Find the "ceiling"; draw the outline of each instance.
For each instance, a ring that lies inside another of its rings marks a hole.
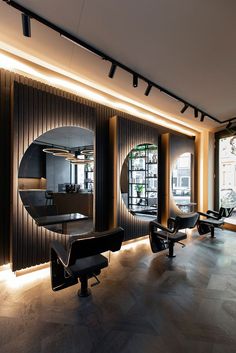
[[[236,48],[235,44],[236,28],[235,20],[236,4],[235,0],[228,0],[227,4],[222,0],[150,0],[146,1],[126,0],[43,0],[39,1],[25,0],[18,0],[17,2],[78,37],[144,76],[155,82],[201,109],[221,120],[229,119],[236,116]],[[153,88],[148,97],[144,96],[146,84],[140,81],[137,88],[132,88],[132,78],[130,74],[118,68],[113,79],[108,78],[109,63],[60,37],[57,33],[37,22],[32,19],[32,38],[25,38],[22,34],[20,13],[2,1],[0,5],[0,40],[63,69],[93,81],[101,86],[122,94],[141,103],[160,110],[180,119],[209,128],[219,126],[206,118],[203,124],[193,117],[193,111],[189,108],[183,115],[179,113],[184,105]]]
[[[60,127],[51,130],[45,133],[38,137],[35,141],[48,144],[55,146],[60,146],[66,148],[74,148],[82,146],[92,146],[94,143],[94,133],[88,129],[76,127]]]

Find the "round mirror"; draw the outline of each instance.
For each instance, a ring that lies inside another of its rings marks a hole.
[[[176,205],[180,210],[182,212],[187,213],[192,211],[195,204],[194,202],[191,202],[192,186],[191,168],[192,164],[192,154],[188,152],[180,155],[174,164],[172,172],[172,192],[174,200]]]
[[[149,221],[157,218],[157,204],[158,182],[158,150],[156,145],[150,144],[142,144],[136,146],[128,155],[123,163],[120,180],[121,193],[123,201],[129,211],[132,215],[140,220]]]
[[[38,226],[42,226],[54,232],[73,235],[88,232],[93,229],[93,222],[94,156],[94,133],[87,129],[76,127],[61,127],[49,131],[38,137],[27,149],[21,161],[18,174],[18,187],[21,199],[27,211],[34,219]]]

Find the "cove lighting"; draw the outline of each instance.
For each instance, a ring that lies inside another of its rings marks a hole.
[[[48,266],[45,268],[41,268],[42,265],[41,265],[30,268],[31,272],[27,273],[17,276],[12,272],[10,268],[2,269],[0,272],[0,283],[3,282],[8,288],[15,289],[19,289],[43,279],[49,278],[50,274],[50,267]]]
[[[89,84],[89,88],[84,87],[79,83],[74,83],[69,80],[47,75],[42,73],[28,65],[23,63],[18,60],[4,54],[0,53],[0,67],[12,71],[29,75],[40,79],[50,85],[68,90],[85,98],[110,107],[133,114],[137,117],[174,130],[189,136],[196,136],[195,130],[200,132],[202,131],[197,129],[191,130],[188,129],[188,124],[181,122],[177,119],[165,113],[147,106],[109,90],[103,93],[110,96],[109,97],[95,92],[92,90],[97,89],[95,84],[95,88],[91,86],[91,82],[83,80],[83,84]],[[126,103],[114,101],[115,97]],[[61,70],[54,67],[54,71],[59,72]],[[78,75],[72,78],[78,80]],[[154,115],[148,114],[145,112],[156,114]],[[67,75],[65,71],[63,75]],[[174,125],[176,121],[178,125]],[[44,66],[48,68],[48,65]]]

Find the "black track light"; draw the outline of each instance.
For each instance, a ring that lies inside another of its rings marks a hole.
[[[228,129],[232,126],[232,122],[230,121],[229,121],[226,127],[226,129]]]
[[[134,74],[133,74],[133,86],[134,88],[138,87],[138,75]]]
[[[201,116],[200,121],[203,122],[205,117],[205,114],[203,113],[201,113]]]
[[[27,37],[31,37],[31,26],[30,17],[27,15],[23,13],[21,14],[22,18],[22,25],[23,35]]]
[[[198,109],[196,108],[194,108],[194,117],[197,118],[198,118]]]
[[[113,63],[112,62],[111,66],[108,76],[109,78],[113,78],[116,71],[117,65]]]
[[[185,104],[183,108],[182,107],[181,112],[182,114],[188,109],[189,105],[187,104]]]
[[[148,85],[146,89],[144,94],[146,95],[144,96],[148,96],[152,88],[152,84],[148,83]]]

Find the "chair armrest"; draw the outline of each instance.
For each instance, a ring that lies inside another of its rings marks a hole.
[[[219,217],[219,212],[212,210],[207,210],[206,214],[207,212],[207,214],[211,214],[217,217]]]
[[[205,216],[205,217],[217,220],[218,218],[214,216],[209,214],[210,213],[206,213],[198,211],[198,214],[201,216]]]
[[[167,227],[172,229],[173,227],[174,229],[175,219],[174,217],[170,217],[169,219],[168,217],[167,226]]]
[[[58,258],[64,267],[67,267],[68,265],[68,258],[66,250],[64,248],[61,243],[55,240],[51,242],[51,249],[53,249],[55,253],[56,253]]]
[[[156,221],[151,221],[149,224],[149,228],[150,232],[152,231],[154,227],[158,228],[169,233],[174,233],[174,229],[169,229],[169,228],[164,226]]]

